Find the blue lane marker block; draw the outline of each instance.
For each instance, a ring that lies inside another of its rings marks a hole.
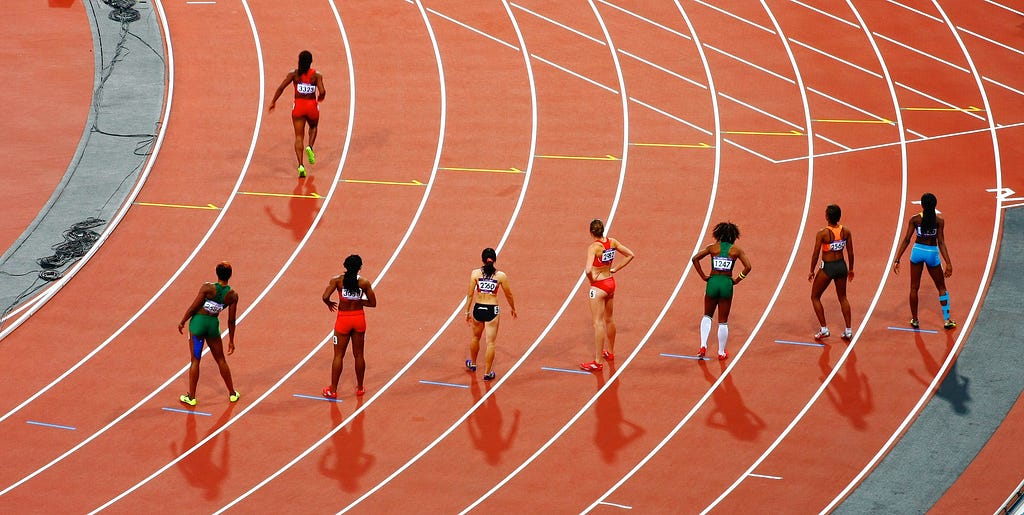
[[[301,394],[293,394],[294,397],[315,400],[331,402],[339,403],[343,401],[340,399],[330,399],[322,396],[317,396]]]
[[[212,416],[212,414],[204,412],[184,409],[176,408],[163,407],[162,410],[166,411],[178,413],[188,414],[204,416]]]
[[[936,330],[919,329],[900,327],[895,327],[891,326],[887,328],[890,330],[912,332],[932,334],[936,334],[939,332]]]
[[[552,367],[541,367],[542,370],[558,372],[570,373],[587,375],[591,375],[592,373],[588,371],[568,369]]]
[[[659,354],[664,357],[686,359],[697,360],[701,360],[706,361],[711,359],[707,357],[701,357],[693,355],[682,355],[666,353]]]
[[[27,423],[33,425],[62,429],[67,430],[76,430],[75,427],[68,426],[41,422],[28,420]]]
[[[450,383],[425,380],[418,381],[423,384],[442,386],[448,387],[468,389],[470,387],[467,385]]]
[[[822,343],[815,343],[795,341],[783,340],[774,340],[774,342],[779,344],[796,345],[804,346],[821,347],[826,346]]]

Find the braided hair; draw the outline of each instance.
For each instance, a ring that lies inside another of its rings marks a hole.
[[[928,232],[934,230],[936,223],[936,213],[937,199],[935,195],[931,193],[924,193],[921,198],[921,205],[923,209],[922,215],[921,226],[922,232]]]
[[[352,291],[359,291],[358,277],[358,273],[362,265],[362,261],[360,255],[349,255],[344,262],[345,272],[343,277],[342,284],[344,289]]]

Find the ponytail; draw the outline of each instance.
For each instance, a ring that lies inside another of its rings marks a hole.
[[[359,255],[349,255],[344,262],[344,266],[346,270],[343,277],[342,285],[344,289],[351,291],[359,291],[358,277],[358,273],[362,265],[362,261]]]
[[[311,67],[312,59],[313,59],[312,54],[307,50],[303,50],[305,51],[300,52],[298,59],[298,64],[296,72],[296,79],[300,78],[308,72]]]
[[[485,277],[490,277],[494,275],[496,271],[494,264],[496,260],[496,252],[491,248],[487,248],[482,251],[481,257],[483,264],[482,270]]]
[[[937,199],[935,195],[931,193],[925,193],[921,198],[921,204],[923,209],[921,225],[920,225],[922,232],[928,232],[933,230],[936,226],[936,213]]]

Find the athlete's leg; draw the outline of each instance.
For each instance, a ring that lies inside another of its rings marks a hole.
[[[728,335],[728,319],[731,309],[731,298],[723,298],[718,300],[718,345],[719,343],[718,354],[720,357],[726,355],[726,346]]]
[[[821,327],[826,327],[826,321],[823,307],[821,301],[821,296],[831,281],[827,274],[823,270],[818,270],[813,280],[811,292],[811,300],[814,311],[818,321]]]
[[[209,346],[211,354],[214,358],[219,368],[222,377],[230,395],[235,393],[230,369],[225,357],[223,350],[222,341],[220,335],[207,337],[207,345]]]
[[[485,324],[471,317],[470,319],[472,334],[470,345],[470,362],[475,365],[477,362],[480,346],[480,340],[483,334]]]
[[[911,263],[909,303],[912,319],[918,319],[918,294],[920,286],[920,282],[924,264],[920,262],[918,263]]]
[[[941,266],[933,267],[929,266],[928,269],[929,274],[935,284],[939,294],[940,305],[943,313],[944,320],[950,320],[950,314],[949,295],[945,285],[944,274]]]
[[[485,328],[485,339],[486,343],[485,358],[485,375],[491,373],[496,347],[496,340],[499,324],[499,318],[496,318],[484,324]]]
[[[362,391],[365,371],[364,344],[365,340],[365,332],[354,332],[352,335],[352,345],[355,371],[357,382],[357,389]]]
[[[306,122],[306,118],[304,117],[292,118],[295,136],[294,146],[294,150],[298,166],[303,166],[302,157],[304,150],[304,146],[303,142]]]
[[[333,342],[333,355],[331,381],[331,390],[337,393],[338,384],[343,368],[343,363],[349,342],[351,333],[340,333],[335,331]]]
[[[204,339],[200,337],[190,336],[189,343],[190,360],[189,377],[188,375],[189,387],[188,394],[189,398],[194,399],[200,373],[200,363],[201,355]]]
[[[847,295],[847,277],[846,276],[835,279],[835,287],[837,295],[841,308],[845,323],[845,328],[852,328],[852,317],[850,304]]]
[[[606,329],[604,320],[605,302],[607,299],[607,293],[600,289],[595,287],[590,287],[590,308],[592,313],[592,317],[594,332],[594,346],[595,350],[594,354],[596,363],[601,357],[606,334]]]
[[[616,328],[613,317],[614,296],[606,298],[603,317],[605,328],[605,337],[608,343],[607,351],[613,355],[615,350]]]
[[[308,123],[309,128],[308,131],[308,147],[313,148],[315,143],[318,131],[318,120],[309,120]]]

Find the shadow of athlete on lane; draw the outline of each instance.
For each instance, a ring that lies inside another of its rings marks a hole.
[[[502,454],[511,448],[518,431],[521,416],[521,412],[517,409],[513,411],[513,420],[506,436],[502,437],[503,418],[498,404],[496,395],[492,395],[488,400],[477,409],[470,418],[467,425],[468,432],[475,448],[484,453],[487,464],[496,465],[500,464]],[[474,379],[471,383],[471,388],[474,404],[482,398],[482,392],[478,383]]]
[[[708,426],[717,429],[723,429],[727,431],[738,440],[753,441],[766,426],[765,421],[746,407],[730,374],[711,395],[715,406],[707,421]],[[702,360],[697,365],[702,369],[705,378],[711,385],[718,379],[712,375],[706,362]],[[722,372],[727,368],[725,362],[719,361]]]
[[[960,375],[957,369],[957,361],[953,361],[945,377],[934,394],[950,403],[954,412],[959,415],[967,415],[970,411],[968,404],[972,401],[969,390],[970,378]],[[920,333],[915,333],[915,344],[921,356],[929,377],[922,377],[912,369],[908,369],[908,373],[923,385],[927,386],[938,372],[941,364],[930,354]],[[955,342],[954,333],[946,333],[946,349],[942,359],[951,351]]]
[[[624,419],[622,408],[617,392],[622,382],[617,380],[597,399],[595,406],[595,413],[597,422],[594,440],[596,445],[601,452],[603,460],[607,463],[617,462],[617,453],[645,433],[644,427]],[[598,390],[606,383],[603,374],[598,374]],[[615,370],[614,362],[608,361],[609,375],[614,374]]]
[[[270,221],[276,225],[291,230],[294,241],[301,241],[312,224],[318,211],[320,198],[309,198],[309,196],[318,193],[314,184],[314,177],[310,176],[309,178],[298,180],[296,185],[292,192],[293,196],[288,199],[289,219],[279,219],[268,204],[265,209]]]
[[[857,357],[855,352],[851,351],[844,365],[844,372],[835,374],[824,392],[837,411],[848,419],[853,427],[859,430],[867,428],[866,416],[874,411],[873,394],[866,374],[859,372],[857,368]],[[819,367],[824,375],[818,380],[823,381],[834,370],[829,361],[830,346],[826,345],[819,360]]]
[[[355,492],[359,490],[359,477],[363,476],[373,465],[375,461],[375,455],[364,452],[365,442],[364,424],[365,420],[365,410],[352,420],[348,427],[340,430],[330,438],[334,449],[327,449],[322,455],[318,462],[318,470],[323,476],[335,479],[343,491],[350,492]],[[335,402],[330,402],[330,413],[333,428],[342,423],[343,419],[339,404]],[[363,402],[361,397],[357,397],[356,410]]]
[[[203,497],[207,500],[216,500],[220,498],[222,486],[229,473],[230,449],[230,432],[226,430],[205,444],[177,463],[177,467],[191,487],[203,490]],[[186,415],[185,434],[180,451],[175,441],[170,443],[171,454],[176,458],[193,447],[200,441],[197,430],[197,415]],[[224,412],[203,437],[203,440],[226,423],[231,417],[235,404],[230,404]],[[223,441],[219,457],[220,464],[216,463],[215,447],[219,439]]]

